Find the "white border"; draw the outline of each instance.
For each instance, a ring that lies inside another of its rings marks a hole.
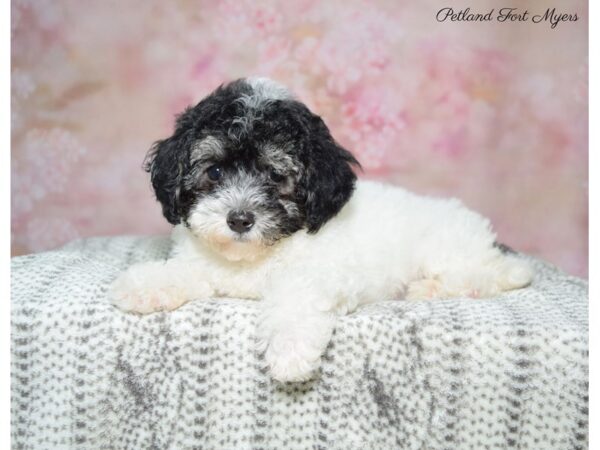
[[[0,97],[0,147],[0,254],[2,255],[0,264],[0,318],[3,322],[0,326],[0,342],[2,347],[0,355],[0,405],[2,405],[2,416],[0,422],[0,448],[10,448],[10,166],[10,37],[11,31],[10,16],[10,0],[2,0],[0,4],[0,93],[4,93]]]
[[[590,39],[589,44],[589,106],[589,181],[589,284],[590,288],[589,295],[590,341],[589,378],[590,382],[589,395],[590,402],[589,409],[590,448],[600,448],[600,440],[598,430],[594,426],[598,417],[596,410],[598,403],[598,396],[597,381],[600,374],[597,353],[597,346],[600,334],[598,329],[592,322],[598,315],[600,309],[596,301],[598,297],[598,286],[597,282],[600,268],[598,246],[600,242],[597,235],[600,225],[597,202],[599,198],[598,192],[600,184],[598,182],[600,159],[598,153],[600,142],[600,135],[598,127],[600,119],[600,91],[597,83],[600,76],[600,60],[598,56],[600,35],[597,28],[598,21],[600,20],[598,2],[590,1],[588,27]]]

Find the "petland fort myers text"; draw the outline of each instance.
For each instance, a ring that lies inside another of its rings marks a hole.
[[[509,8],[492,9],[486,12],[475,12],[468,8],[457,10],[450,7],[446,7],[439,10],[436,15],[437,22],[489,22],[494,21],[502,23],[521,22],[531,22],[536,24],[547,23],[553,30],[559,24],[563,22],[575,22],[579,20],[577,13],[557,11],[556,8],[548,8],[542,13],[532,13],[526,9],[522,9],[513,7]]]

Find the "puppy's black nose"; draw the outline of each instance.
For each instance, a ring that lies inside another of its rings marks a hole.
[[[255,222],[255,218],[253,213],[245,211],[230,211],[227,217],[227,223],[231,230],[240,233],[244,233],[250,230],[253,226]]]

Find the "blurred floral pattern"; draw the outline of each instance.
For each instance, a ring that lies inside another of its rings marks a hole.
[[[150,143],[169,134],[176,113],[204,96],[222,82],[249,75],[269,76],[286,84],[330,125],[335,138],[356,154],[366,170],[361,176],[381,179],[427,194],[461,197],[466,204],[491,218],[502,242],[555,263],[568,272],[587,277],[588,218],[587,179],[587,82],[587,2],[558,0],[551,5],[561,11],[578,14],[580,21],[559,23],[553,30],[548,23],[507,23],[437,22],[434,15],[445,5],[438,1],[346,0],[239,0],[205,1],[108,0],[84,2],[73,0],[12,0],[12,243],[13,255],[50,249],[79,236],[164,233],[169,229],[151,192],[148,175],[140,168]],[[519,8],[541,13],[549,6],[540,0],[519,2]],[[499,3],[486,0],[460,6],[487,12]]]

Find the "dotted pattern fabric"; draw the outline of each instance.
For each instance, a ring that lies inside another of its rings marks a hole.
[[[364,307],[339,321],[316,380],[285,385],[272,381],[253,345],[259,303],[240,299],[216,299],[194,301],[173,312],[139,316],[121,312],[108,303],[107,287],[121,270],[138,261],[167,258],[171,242],[165,237],[119,237],[78,240],[57,251],[12,258],[12,444],[15,449],[483,449],[501,448],[544,449],[586,449],[588,444],[588,332],[587,283],[533,258],[537,273],[531,287],[486,300],[461,299],[414,302],[388,300]]]

